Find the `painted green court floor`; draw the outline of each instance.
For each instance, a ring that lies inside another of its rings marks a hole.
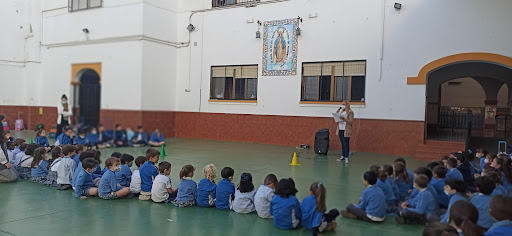
[[[150,201],[140,201],[136,199],[114,200],[108,201],[93,197],[84,200],[76,199],[71,191],[61,191],[39,184],[24,181],[10,184],[0,184],[0,235],[161,235],[311,235],[311,232],[303,228],[289,231],[277,229],[272,220],[259,218],[256,214],[238,214],[234,212],[196,207],[178,208],[170,204],[157,204]],[[328,156],[316,156],[312,150],[297,150],[293,147],[206,140],[172,138],[166,140],[168,144],[166,150],[168,156],[160,159],[172,162],[171,178],[174,188],[179,182],[178,172],[184,164],[192,164],[197,170],[193,179],[197,182],[203,178],[202,169],[207,163],[214,163],[219,171],[216,182],[220,181],[220,170],[227,165],[235,169],[234,184],[238,183],[240,174],[244,172],[251,172],[255,186],[259,186],[267,174],[272,173],[277,175],[278,179],[292,177],[296,182],[299,201],[309,195],[309,186],[313,181],[322,181],[327,189],[327,207],[342,209],[349,203],[357,201],[364,187],[362,183],[362,174],[370,164],[380,165],[392,162],[395,156],[360,153],[355,153],[348,166],[335,160],[341,151],[331,151]],[[421,235],[422,227],[395,224],[394,217],[388,216],[383,224],[373,224],[339,217],[337,230],[323,235],[378,235],[382,236]],[[101,150],[103,162],[114,151],[129,153],[135,156],[143,155],[147,148],[113,148]],[[298,151],[300,166],[296,167],[288,166],[294,151]],[[408,157],[408,168],[412,169],[422,164]],[[27,133],[21,133],[28,138]]]

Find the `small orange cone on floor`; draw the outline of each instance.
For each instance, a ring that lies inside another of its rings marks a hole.
[[[167,155],[166,154],[164,145],[162,145],[160,151],[160,157],[166,157]]]
[[[32,137],[29,141],[29,144],[33,144],[33,140]]]
[[[292,166],[298,166],[302,165],[298,162],[297,154],[298,153],[294,152],[292,160],[290,164]]]

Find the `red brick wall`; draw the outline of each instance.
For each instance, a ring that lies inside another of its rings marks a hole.
[[[32,130],[39,124],[44,124],[46,129],[50,129],[51,127],[56,125],[57,121],[57,107],[43,107],[43,115],[39,114],[39,107],[33,106],[0,106],[0,114],[3,114],[6,118],[8,123],[11,130],[14,130],[15,124],[16,119],[20,118],[24,120],[25,129]]]

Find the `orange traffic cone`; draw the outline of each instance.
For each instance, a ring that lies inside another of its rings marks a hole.
[[[292,166],[298,166],[302,165],[298,162],[297,154],[298,153],[294,152],[292,160],[290,164]]]

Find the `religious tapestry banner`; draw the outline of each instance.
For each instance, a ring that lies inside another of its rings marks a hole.
[[[297,52],[298,36],[296,30],[299,26],[299,20],[295,18],[296,19],[290,19],[270,21],[263,22],[264,28],[263,42],[262,75],[265,76],[280,76],[297,75]]]

